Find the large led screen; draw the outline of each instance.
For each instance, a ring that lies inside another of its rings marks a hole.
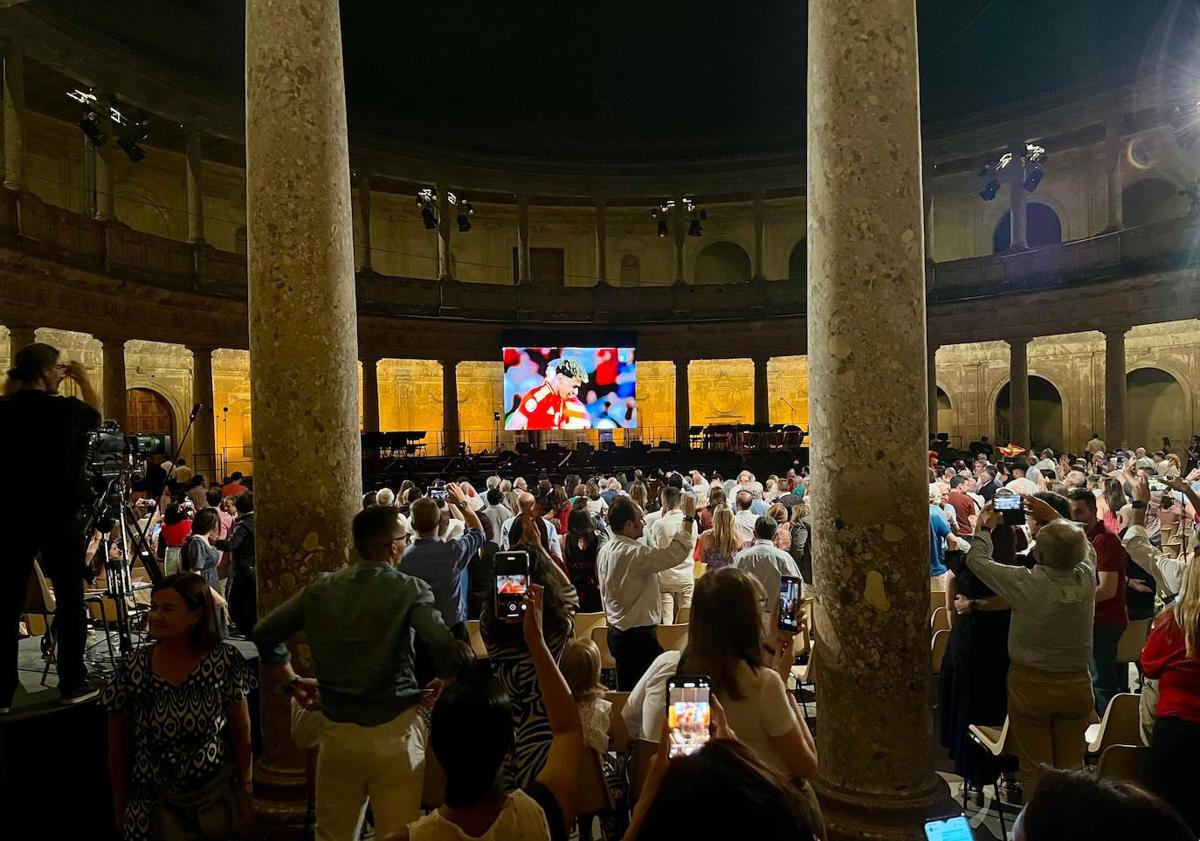
[[[635,353],[633,348],[602,347],[596,348],[562,347],[505,347],[503,351],[504,371],[505,430],[571,430],[633,428],[637,427]]]

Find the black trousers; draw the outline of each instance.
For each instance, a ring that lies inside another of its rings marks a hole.
[[[1200,835],[1200,800],[1196,797],[1200,788],[1200,769],[1197,765],[1197,758],[1200,754],[1200,724],[1194,723],[1171,717],[1157,719],[1151,740],[1152,782],[1154,791],[1179,812],[1188,823],[1193,833]]]
[[[9,537],[9,550],[0,565],[0,644],[3,652],[0,664],[0,706],[9,706],[17,687],[18,638],[17,633],[20,616],[24,611],[27,590],[35,558],[40,557],[41,568],[53,585],[56,604],[54,627],[57,640],[57,667],[60,687],[74,687],[83,682],[87,675],[84,659],[86,628],[83,600],[85,547],[78,522],[74,519],[45,523],[0,523],[0,530]]]
[[[257,584],[255,575],[252,571],[248,573],[236,573],[230,577],[227,598],[230,616],[237,629],[248,639],[252,638],[253,631],[257,620]]]
[[[610,625],[607,632],[607,640],[610,651],[616,663],[617,681],[617,690],[624,692],[631,691],[653,662],[664,651],[657,639],[655,626],[636,627],[623,631]]]

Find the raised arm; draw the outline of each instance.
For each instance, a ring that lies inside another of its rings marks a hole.
[[[457,676],[462,668],[464,659],[461,647],[445,625],[440,613],[434,608],[432,592],[426,587],[409,614],[409,624],[416,632],[418,638],[428,646],[438,676],[445,678]]]
[[[1019,603],[1025,592],[1022,586],[1029,573],[1022,567],[1009,566],[997,563],[992,559],[993,549],[991,530],[1000,523],[1000,515],[994,511],[989,503],[980,515],[979,523],[972,546],[966,557],[966,564],[980,579],[997,593],[1003,596],[1011,603]]]

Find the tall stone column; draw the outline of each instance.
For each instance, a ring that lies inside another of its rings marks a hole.
[[[362,375],[363,379],[362,394],[362,432],[380,432],[379,390],[378,381],[378,359],[374,357],[369,357],[362,360]]]
[[[529,226],[529,220],[528,197],[522,194],[517,196],[518,215],[517,220],[517,238],[518,264],[517,281],[518,285],[527,285],[530,281]]]
[[[36,338],[35,334],[36,328],[32,326],[20,325],[7,325],[9,332],[9,342],[10,350],[9,355],[10,365],[20,349],[35,342]]]
[[[1030,435],[1028,352],[1028,338],[1007,339],[1010,351],[1010,438],[1012,442],[1028,449],[1032,446]]]
[[[939,432],[938,425],[937,373],[936,358],[938,346],[930,344],[927,348],[927,373],[926,377],[928,388],[928,434],[931,438]]]
[[[754,424],[769,424],[770,404],[768,374],[768,367],[769,359],[765,356],[757,356],[753,358],[754,370]]]
[[[194,470],[213,480],[219,480],[218,470],[219,462],[217,455],[214,406],[215,402],[212,362],[213,347],[189,345],[193,358],[192,385],[192,403],[201,405],[192,429],[192,465]]]
[[[89,183],[92,198],[90,210],[94,219],[103,221],[114,218],[114,174],[113,151],[114,144],[111,139],[114,133],[110,110],[106,107],[98,107],[97,112],[99,117],[98,125],[111,141],[97,148],[85,139],[85,153],[90,159],[92,177]]]
[[[205,226],[203,184],[202,133],[194,130],[187,135],[185,160],[186,174],[187,236],[189,243],[197,244],[205,242]]]
[[[258,609],[261,616],[300,590],[320,572],[339,569],[353,558],[350,522],[361,507],[361,453],[357,404],[357,347],[354,261],[344,82],[338,0],[246,0],[246,157],[250,343],[258,594]],[[289,708],[281,695],[262,693],[263,749],[255,777],[259,792],[290,800],[302,795],[304,760],[291,738]],[[296,669],[312,674],[312,659],[307,647],[292,641]]]
[[[675,199],[671,225],[675,249],[675,283],[681,285],[685,283],[685,261],[684,250],[686,239],[686,219],[682,197]]]
[[[103,408],[102,412],[104,419],[115,421],[121,426],[122,430],[127,430],[128,425],[126,364],[125,357],[125,339],[116,337],[98,337],[102,344],[102,387],[101,396]]]
[[[458,454],[461,439],[459,424],[457,371],[457,360],[442,360],[443,382],[443,450],[446,455]]]
[[[17,192],[25,190],[25,169],[24,150],[25,128],[25,92],[22,54],[17,50],[11,48],[4,56],[3,79],[4,160],[4,187]]]
[[[1110,449],[1127,447],[1127,385],[1125,344],[1126,332],[1125,328],[1104,332],[1105,340],[1105,442]]]
[[[676,444],[683,447],[688,447],[690,442],[689,434],[690,420],[690,401],[688,375],[689,359],[683,358],[674,361],[675,373],[675,392]]]
[[[1010,248],[1014,251],[1028,249],[1026,206],[1026,193],[1024,189],[1024,170],[1022,162],[1025,151],[1025,141],[1011,143],[1010,149],[1013,159],[1007,170],[1008,176],[1010,207]]]
[[[765,197],[763,191],[756,191],[753,195],[753,223],[754,227],[753,254],[753,265],[752,276],[754,280],[765,280],[764,260],[765,256]]]
[[[362,262],[361,269],[368,272],[373,270],[372,261],[371,203],[371,175],[364,173],[359,177],[358,184],[359,210],[362,234]]]
[[[596,274],[598,283],[607,283],[606,234],[606,197],[596,197],[595,202],[595,236],[596,258]]]
[[[82,144],[82,179],[84,191],[84,205],[83,212],[87,217],[95,218],[97,213],[96,189],[97,165],[98,154],[90,139],[85,136],[81,138]]]
[[[1124,157],[1121,130],[1121,114],[1110,114],[1105,121],[1104,165],[1105,169],[1107,194],[1107,221],[1106,232],[1118,231],[1124,227],[1123,212],[1123,183],[1122,170]]]
[[[438,203],[438,228],[437,226],[439,280],[452,280],[451,224],[453,212],[453,208],[449,200],[450,189],[444,182],[435,186]]]
[[[813,478],[822,491],[812,500],[817,654],[822,663],[817,702],[827,718],[817,730],[820,765],[816,785],[832,838],[919,839],[927,817],[951,812],[947,786],[933,771],[930,695],[929,560],[926,452],[926,354],[921,169],[915,4],[885,0],[810,0],[808,97],[809,363]]]

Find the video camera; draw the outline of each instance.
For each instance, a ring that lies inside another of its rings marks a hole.
[[[144,478],[148,459],[156,455],[171,455],[171,436],[156,434],[144,434],[124,435],[116,421],[108,421],[98,429],[87,432],[87,448],[86,469],[93,485],[105,485],[112,479],[127,473],[134,479]]]

